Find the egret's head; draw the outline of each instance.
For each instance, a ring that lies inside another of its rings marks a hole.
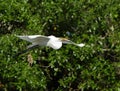
[[[84,47],[86,45],[82,43],[80,44],[75,44],[80,47]]]

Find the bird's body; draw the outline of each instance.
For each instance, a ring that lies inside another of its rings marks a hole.
[[[65,38],[59,38],[52,35],[50,36],[36,35],[31,35],[27,36],[28,35],[24,36],[16,36],[19,37],[21,39],[28,41],[32,43],[33,44],[27,47],[29,48],[33,47],[37,45],[42,46],[48,46],[53,48],[54,49],[58,49],[62,47],[62,43],[67,44],[71,44],[81,47],[85,46],[84,45],[83,43],[79,44],[77,44]]]
[[[57,37],[50,35],[52,36],[48,36],[49,40],[50,41],[48,41],[46,46],[52,47],[54,49],[58,49],[62,47],[62,42],[58,39],[60,38],[55,38]]]

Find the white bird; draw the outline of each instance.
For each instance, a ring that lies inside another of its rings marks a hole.
[[[67,38],[62,38],[56,37],[52,35],[50,36],[36,35],[32,35],[26,36],[28,35],[24,36],[16,36],[19,37],[21,39],[28,41],[32,43],[32,45],[30,45],[29,44],[28,49],[35,47],[33,46],[48,46],[54,49],[58,49],[62,47],[62,43],[65,44],[71,44],[81,47],[85,46],[86,45],[82,43],[80,44],[75,43],[70,40],[66,39]]]

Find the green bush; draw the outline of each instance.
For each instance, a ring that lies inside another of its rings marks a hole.
[[[59,1],[53,0],[41,1],[37,0],[31,1],[33,0],[1,0],[0,3],[0,90],[10,91],[14,91],[18,90],[19,91],[42,91],[46,90],[55,91],[78,91],[76,90],[83,91],[116,91],[120,89],[120,44],[120,25],[119,27],[120,21],[120,14],[119,16],[120,8],[120,1],[118,0],[111,1],[111,0],[104,1],[104,0],[100,1],[92,0],[86,1],[82,0],[78,1],[70,0],[63,0]],[[82,42],[86,44],[86,46],[82,48],[70,45],[63,45],[62,49],[56,50],[51,49],[53,48],[46,47],[42,47],[36,48],[26,53],[19,55],[15,55],[26,48],[29,43],[25,41],[19,39],[14,35],[25,35],[27,34],[35,34],[54,35],[60,37],[64,37],[68,38],[77,43]],[[28,60],[28,55],[32,55],[31,56],[33,62],[31,66]]]

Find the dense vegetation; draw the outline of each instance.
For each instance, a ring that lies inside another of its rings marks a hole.
[[[120,91],[120,1],[118,0],[57,0],[0,0],[0,91],[91,91]],[[21,55],[14,56],[19,52],[25,49],[29,43],[25,41],[19,39],[14,35],[31,35],[29,34],[56,35],[54,36],[64,37],[68,38],[77,43],[81,42],[86,44],[86,46],[82,48],[70,45],[63,45],[62,49],[56,50],[51,49],[53,48],[45,47],[39,47]]]

